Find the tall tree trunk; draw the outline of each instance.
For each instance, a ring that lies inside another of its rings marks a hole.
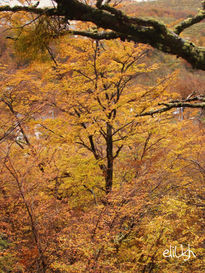
[[[112,127],[110,123],[108,121],[107,125],[107,129],[106,144],[106,155],[107,161],[106,178],[106,191],[107,195],[112,189],[113,179],[113,146],[112,131]]]

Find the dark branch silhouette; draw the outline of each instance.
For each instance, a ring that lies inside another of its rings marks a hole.
[[[197,108],[201,109],[205,108],[205,96],[197,96],[190,98],[190,96],[187,97],[189,98],[182,100],[176,100],[164,103],[160,103],[157,105],[162,106],[164,106],[157,109],[144,112],[140,113],[136,115],[136,117],[151,116],[155,115],[153,114],[158,114],[169,111],[170,110],[176,108],[181,108],[179,107],[188,108]]]

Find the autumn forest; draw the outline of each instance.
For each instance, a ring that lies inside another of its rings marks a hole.
[[[195,0],[156,0],[152,1],[112,0],[64,0],[44,1],[18,0],[14,4],[10,1],[0,3],[0,273],[88,273],[152,273],[201,273],[205,272],[205,107],[205,1]]]

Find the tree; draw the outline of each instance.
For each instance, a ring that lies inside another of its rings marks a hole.
[[[102,0],[97,0],[95,4],[89,4],[81,2],[77,0],[71,0],[67,1],[63,0],[55,0],[56,7],[50,8],[40,8],[33,6],[17,6],[13,7],[9,6],[0,6],[0,12],[10,12],[14,13],[23,11],[24,12],[34,14],[35,16],[29,23],[33,23],[43,16],[50,17],[53,21],[57,16],[60,25],[62,26],[61,31],[50,35],[53,36],[65,35],[71,33],[88,37],[98,40],[107,39],[107,40],[119,38],[122,40],[133,41],[137,43],[145,43],[164,52],[180,57],[188,61],[192,66],[194,68],[205,70],[205,51],[204,47],[197,46],[193,43],[180,37],[180,33],[191,26],[202,21],[205,17],[204,5],[204,1],[202,1],[202,8],[195,17],[186,19],[178,24],[172,29],[169,28],[163,23],[158,20],[152,19],[145,19],[126,15],[120,10],[115,7],[116,3],[110,5],[110,1],[103,2]],[[95,31],[84,30],[69,30],[69,22],[75,20],[86,22],[90,22],[96,25],[99,28],[108,29],[111,31],[99,31],[97,27]]]
[[[130,137],[134,137],[137,129],[140,124],[140,118],[145,112],[148,116],[149,108],[153,109],[152,103],[155,98],[156,105],[163,97],[166,98],[166,88],[173,79],[175,74],[171,75],[164,79],[158,79],[158,83],[154,83],[154,86],[143,86],[135,84],[142,75],[146,80],[146,74],[150,74],[158,68],[156,64],[148,66],[142,62],[150,50],[145,46],[128,43],[122,43],[118,41],[101,42],[84,39],[71,38],[68,40],[62,41],[60,53],[57,59],[67,56],[69,56],[68,60],[54,70],[47,70],[46,76],[42,75],[42,79],[46,79],[45,85],[39,97],[43,98],[45,96],[44,100],[60,113],[56,117],[56,122],[62,123],[64,120],[68,120],[68,124],[64,124],[62,133],[58,129],[58,134],[66,138],[65,131],[69,135],[73,142],[76,143],[93,155],[105,178],[105,187],[99,186],[103,188],[107,194],[112,190],[115,172],[114,165],[124,147],[125,143],[129,142]],[[42,122],[46,127],[51,128],[51,125]],[[86,183],[84,186],[92,192]]]

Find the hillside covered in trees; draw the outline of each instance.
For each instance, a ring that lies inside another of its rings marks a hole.
[[[205,209],[205,193],[204,189],[205,177],[205,90],[204,63],[199,61],[198,70],[195,61],[183,55],[173,54],[174,46],[168,50],[164,44],[171,36],[188,41],[193,44],[193,56],[199,48],[202,53],[205,46],[204,2],[196,0],[117,1],[68,1],[56,1],[53,8],[39,8],[37,2],[19,1],[18,7],[1,6],[0,47],[0,236],[0,273],[64,273],[68,272],[119,273],[137,273],[165,272],[201,273],[205,271]],[[154,34],[159,39],[156,31],[170,31],[182,21],[191,25],[179,34],[164,34],[160,46],[150,41],[148,36]],[[113,20],[118,25],[118,30],[128,30],[127,34],[108,27],[109,31],[103,28],[105,18],[98,17],[99,25],[94,25],[95,13]],[[62,13],[62,6],[73,2],[73,15]],[[82,14],[86,6],[91,12],[90,18]],[[133,24],[142,42],[131,31]],[[74,7],[81,4],[78,14]],[[140,36],[143,28],[146,36]]]

